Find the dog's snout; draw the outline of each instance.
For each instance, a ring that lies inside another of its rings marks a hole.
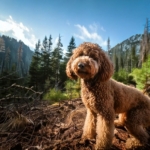
[[[82,63],[78,63],[78,67],[82,69],[83,69],[85,65]]]

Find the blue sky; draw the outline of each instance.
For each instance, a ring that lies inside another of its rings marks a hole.
[[[112,47],[135,34],[142,34],[144,31],[144,26],[146,22],[146,18],[150,18],[150,0],[0,0],[0,34],[8,35],[15,38],[19,40],[20,39],[26,44],[33,49],[39,38],[42,42],[45,36],[49,37],[51,33],[53,40],[53,47],[55,47],[59,34],[65,50],[66,49],[72,36],[75,36],[76,47],[83,42],[88,41],[99,44],[104,50],[107,50],[107,40],[109,36],[110,42],[111,47]]]

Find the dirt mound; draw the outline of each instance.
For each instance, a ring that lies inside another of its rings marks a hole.
[[[16,114],[12,116],[12,114],[5,113],[4,109],[0,107],[0,150],[58,150],[94,150],[95,141],[86,141],[84,144],[80,142],[82,133],[82,129],[84,121],[86,115],[86,111],[81,99],[75,99],[71,101],[67,101],[57,104],[53,105],[49,105],[45,102],[41,102],[35,106],[29,109],[25,109],[20,116],[16,111]],[[111,150],[125,150],[125,142],[129,136],[128,132],[123,128],[115,128],[114,135],[113,144]]]

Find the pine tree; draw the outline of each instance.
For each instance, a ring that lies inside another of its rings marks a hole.
[[[5,43],[2,37],[0,37],[0,52],[5,52]]]
[[[49,53],[51,53],[52,47],[52,36],[50,34],[49,38],[48,49]]]
[[[118,64],[119,70],[122,69],[123,64],[122,63],[122,50],[123,52],[122,48],[123,50],[123,46],[124,45],[120,44],[120,48],[118,56]]]
[[[52,72],[52,58],[51,60],[52,56],[52,37],[50,34],[48,41],[47,47],[47,51],[45,53],[45,61],[44,59],[45,63],[45,68],[46,72],[45,76],[44,89],[47,90],[48,90],[52,82],[51,80]]]
[[[58,40],[55,50],[54,48],[54,50],[52,54],[53,54],[52,57],[52,64],[53,74],[55,77],[55,84],[54,82],[55,85],[56,90],[58,87],[59,82],[60,84],[60,66],[63,55],[63,48],[62,50],[63,44],[61,43],[61,39],[60,34]]]
[[[116,51],[118,50],[114,49],[112,55],[112,60],[115,71],[116,72],[120,71],[119,70],[118,59],[117,52]]]
[[[107,45],[107,53],[110,58],[112,58],[112,51],[109,49],[111,49],[110,44],[110,38],[108,36]]]
[[[133,68],[137,68],[138,66],[138,57],[136,53],[136,48],[134,44],[131,48],[131,71]]]
[[[72,52],[76,47],[75,40],[73,36],[72,36],[70,41],[68,47],[66,54],[66,61],[68,61],[72,54]]]
[[[0,37],[0,53],[2,53],[2,56],[0,60],[0,73],[2,73],[4,68],[4,63],[5,49],[5,43],[2,37]]]
[[[29,86],[34,86],[34,88],[37,92],[40,88],[40,82],[41,84],[40,79],[40,67],[41,59],[40,48],[41,44],[40,43],[40,39],[37,44],[35,46],[35,50],[34,54],[32,58],[32,61],[30,65],[29,72],[30,77],[29,80]]]
[[[130,58],[129,54],[129,50],[130,49],[126,48],[125,52],[125,56],[124,63],[125,61],[124,65],[125,63],[125,69],[127,72],[128,74],[129,72],[129,62],[128,64],[129,60],[129,56]]]
[[[139,65],[141,68],[142,63],[146,61],[147,58],[150,53],[150,35],[149,31],[150,33],[149,28],[149,21],[147,18],[146,23],[143,36],[142,38],[140,52],[140,58]]]
[[[20,77],[23,77],[25,75],[25,71],[24,64],[22,58],[23,52],[22,45],[23,45],[22,41],[20,41],[20,45],[17,52],[18,59],[17,60],[17,70]]]
[[[48,47],[48,40],[46,36],[45,37],[43,41],[43,47],[42,49],[45,53],[47,51]]]
[[[49,41],[45,35],[45,37],[43,41],[41,51],[42,51],[41,56],[41,65],[40,69],[41,77],[41,82],[43,83],[42,88],[44,88],[44,85],[47,79],[49,79],[49,77],[51,73],[51,49],[52,41],[51,43],[52,38],[50,35]]]
[[[9,72],[10,68],[10,49],[8,47],[5,52],[5,57],[4,66],[4,70],[8,72]]]

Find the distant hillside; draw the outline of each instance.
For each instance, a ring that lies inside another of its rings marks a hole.
[[[26,75],[28,72],[30,64],[32,59],[33,51],[29,50],[31,49],[21,41],[17,41],[16,39],[3,35],[4,36],[0,37],[0,73],[6,70],[11,70],[15,67],[17,69],[18,73],[22,75]]]
[[[116,47],[111,48],[111,51],[116,51],[116,52],[120,51],[124,51],[124,52],[130,49],[134,46],[136,47],[136,52],[139,53],[140,49],[140,43],[142,39],[142,34],[137,34],[135,35],[134,35],[120,43],[115,46]]]
[[[143,35],[141,34],[137,34],[133,36],[132,36],[129,38],[118,44],[114,47],[109,50],[109,55],[114,64],[116,70],[117,72],[120,68],[124,68],[126,67],[130,73],[131,69],[131,68],[136,67],[138,66],[140,54],[140,46],[142,38]]]

